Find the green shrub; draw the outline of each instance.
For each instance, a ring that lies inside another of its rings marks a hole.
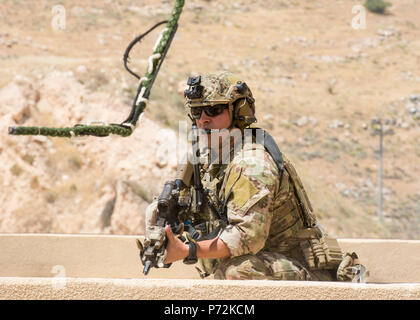
[[[375,13],[384,14],[387,7],[391,6],[392,4],[389,2],[388,2],[381,0],[366,0],[364,4],[365,7],[370,11]]]

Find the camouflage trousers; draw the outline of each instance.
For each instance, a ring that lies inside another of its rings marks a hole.
[[[336,280],[328,270],[321,270],[309,271],[298,260],[291,258],[279,253],[271,252],[261,252],[256,255],[245,255],[221,260],[219,265],[214,274],[214,279],[239,280],[301,280],[324,281],[332,281]]]

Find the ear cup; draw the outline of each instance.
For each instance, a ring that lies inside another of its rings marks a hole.
[[[234,117],[235,125],[243,129],[244,128],[258,120],[255,117],[255,107],[252,99],[244,98],[242,98],[235,101],[234,108],[234,113],[233,111]]]

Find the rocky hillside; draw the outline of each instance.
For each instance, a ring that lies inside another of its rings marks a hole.
[[[176,37],[153,89],[149,106],[138,129],[128,138],[112,137],[102,138],[90,137],[71,139],[35,137],[16,137],[7,135],[7,127],[14,124],[64,126],[94,121],[119,122],[127,117],[137,84],[123,69],[122,56],[127,45],[135,36],[167,17],[171,11],[172,1],[89,0],[61,2],[65,15],[65,27],[56,29],[54,22],[57,15],[56,1],[28,2],[6,0],[0,3],[0,171],[1,193],[0,232],[91,232],[132,234],[141,233],[144,229],[142,215],[147,204],[160,190],[164,181],[173,176],[177,157],[165,158],[166,151],[174,155],[176,144],[167,142],[177,136],[179,120],[183,120],[182,92],[188,75],[223,69],[229,70],[243,77],[255,95],[259,123],[273,135],[281,148],[295,163],[323,225],[338,237],[356,237],[420,239],[420,185],[419,178],[420,140],[420,25],[418,18],[420,3],[414,0],[395,0],[384,16],[366,12],[366,29],[353,28],[357,12],[351,10],[363,1],[350,0],[332,1],[245,0],[233,2],[187,0]],[[381,118],[384,125],[384,218],[380,222],[377,217],[378,158],[379,140],[374,122]],[[136,48],[131,55],[132,66],[140,73],[144,72],[158,32],[154,32]]]
[[[167,177],[172,175],[176,165],[176,158],[163,158],[165,152],[176,152],[159,147],[163,142],[176,137],[173,132],[146,118],[141,124],[143,130],[138,130],[130,138],[110,137],[102,139],[91,137],[80,137],[72,139],[52,138],[40,136],[24,136],[20,137],[3,135],[0,154],[2,166],[0,176],[2,182],[0,228],[2,232],[52,232],[56,233],[101,232],[132,234],[140,233],[144,230],[143,221],[143,212]],[[48,125],[65,126],[70,123],[88,123],[99,119],[109,122],[120,117],[122,112],[130,111],[119,98],[107,93],[88,93],[84,85],[77,82],[71,72],[51,72],[40,81],[31,81],[27,78],[19,77],[0,90],[0,100],[2,104],[0,115],[1,127],[5,128],[12,123],[20,124],[41,123]]]

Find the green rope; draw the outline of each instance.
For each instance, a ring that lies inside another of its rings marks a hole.
[[[110,134],[114,134],[126,137],[132,134],[139,118],[146,108],[148,96],[160,66],[170,45],[172,39],[176,31],[178,21],[184,5],[184,0],[175,0],[175,4],[170,18],[167,23],[166,27],[153,53],[152,66],[149,67],[141,81],[133,110],[133,118],[128,122],[126,121],[121,124],[95,125],[87,125],[79,124],[72,127],[60,128],[38,127],[31,127],[19,126],[9,127],[9,134],[14,135],[38,135],[58,137],[68,137],[92,135],[93,136],[104,137]],[[147,92],[146,96],[139,97],[140,93]],[[151,67],[151,72],[148,71]]]
[[[125,127],[121,125],[112,124],[108,125],[77,125],[73,127],[67,128],[60,128],[38,127],[9,127],[9,134],[14,135],[39,135],[57,137],[66,137],[70,138],[75,136],[79,136],[90,135],[102,137],[107,136],[110,134],[116,134],[125,137],[130,136],[133,130],[129,127]]]

